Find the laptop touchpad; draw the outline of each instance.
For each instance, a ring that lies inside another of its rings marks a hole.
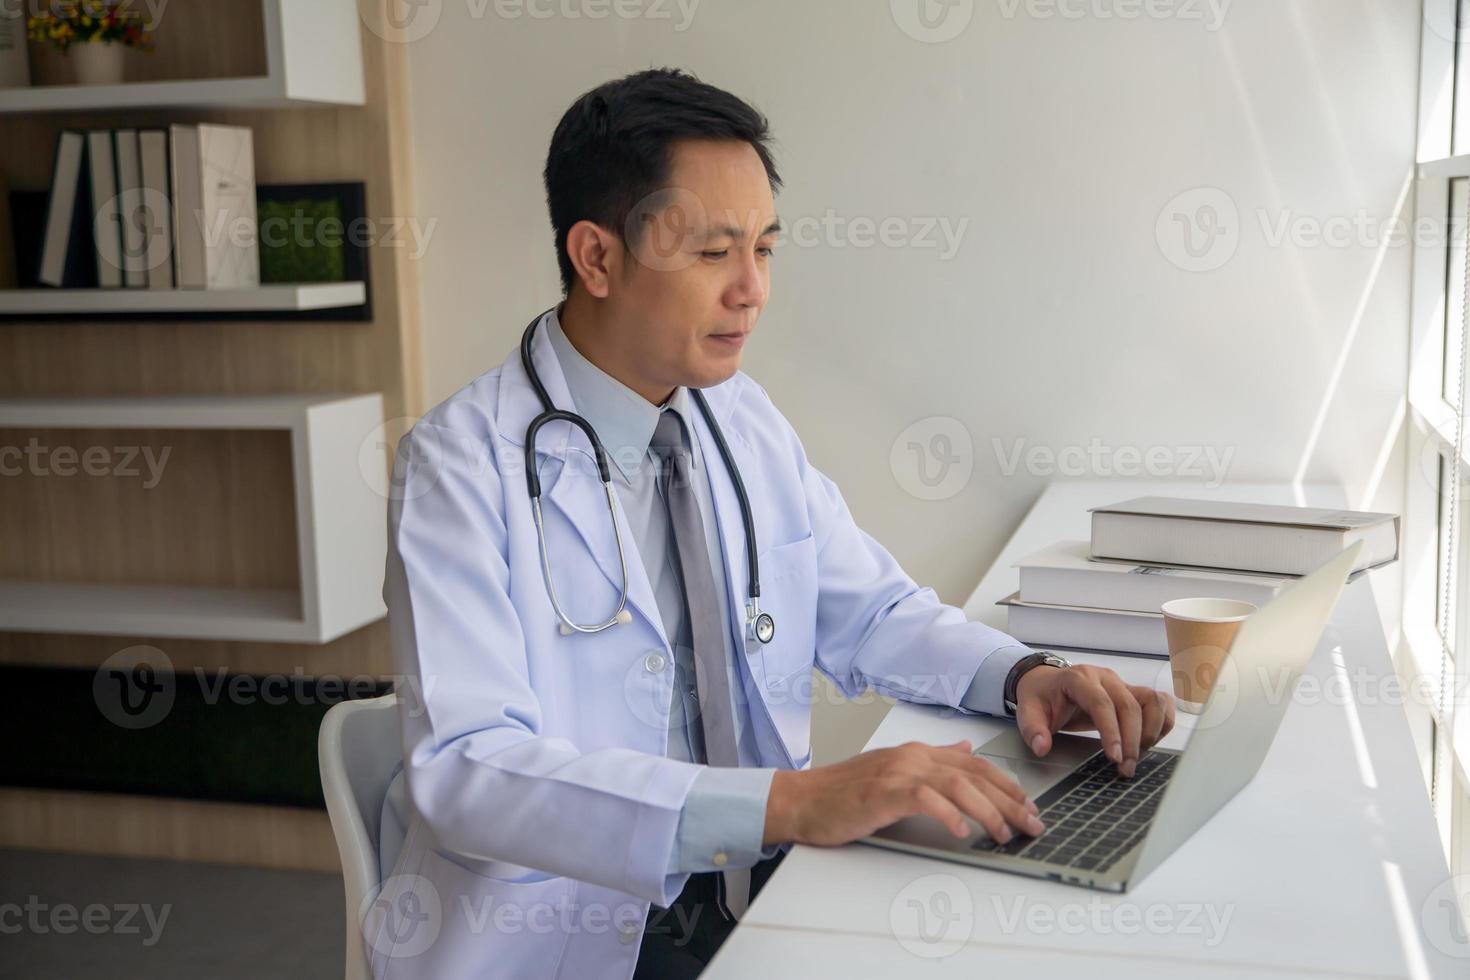
[[[1100,741],[1096,738],[1063,733],[1053,733],[1051,750],[1044,759],[1038,758],[1022,740],[1017,729],[1011,728],[982,745],[972,754],[985,759],[1015,778],[1027,795],[1034,800],[1069,774],[1100,749]]]

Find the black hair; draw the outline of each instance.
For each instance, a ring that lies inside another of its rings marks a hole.
[[[680,69],[649,69],[604,84],[582,95],[563,115],[553,134],[543,175],[563,288],[569,294],[576,277],[567,249],[568,232],[578,221],[589,220],[626,238],[625,225],[636,203],[665,187],[672,164],[672,144],[683,139],[736,140],[750,144],[759,154],[774,193],[782,186],[769,147],[771,140],[767,118],[748,103]]]

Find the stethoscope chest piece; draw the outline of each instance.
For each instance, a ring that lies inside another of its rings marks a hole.
[[[767,644],[773,639],[775,632],[775,624],[774,619],[770,614],[760,611],[759,597],[753,595],[747,601],[745,612],[748,638],[757,641],[762,645]]]

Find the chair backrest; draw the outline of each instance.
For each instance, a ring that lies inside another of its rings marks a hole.
[[[318,749],[322,787],[343,871],[346,913],[346,980],[369,979],[360,919],[366,899],[378,889],[380,875],[378,856],[381,812],[387,791],[401,758],[402,747],[397,695],[339,702],[326,713],[319,732]]]

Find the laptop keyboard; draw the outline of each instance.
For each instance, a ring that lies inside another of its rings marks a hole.
[[[1132,779],[1119,776],[1113,763],[1102,753],[1096,754],[1061,783],[1048,790],[1037,802],[1042,822],[1048,826],[1041,836],[1031,837],[1019,833],[1004,845],[983,836],[971,849],[1041,861],[1049,864],[1089,871],[1105,872],[1142,840],[1178,759],[1179,755],[1150,751],[1140,759]]]

